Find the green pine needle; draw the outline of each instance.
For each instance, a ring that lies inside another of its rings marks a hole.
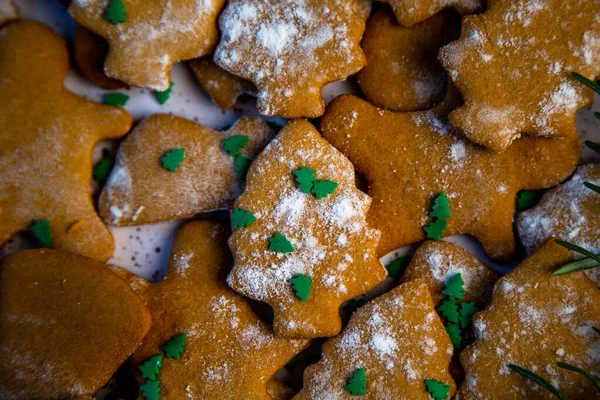
[[[560,267],[553,272],[553,275],[557,276],[564,275],[571,273],[576,272],[592,269],[600,267],[600,263],[593,259],[585,257],[581,259],[569,262]]]
[[[592,90],[598,94],[600,94],[600,86],[598,83],[591,80],[576,72],[572,72],[571,74],[573,78],[574,78],[585,85],[592,89]]]
[[[598,334],[600,335],[600,329],[597,328],[592,326],[592,330],[593,330]]]
[[[584,141],[585,145],[592,150],[600,154],[600,144],[590,141]],[[599,115],[600,115],[600,113],[595,113]]]
[[[595,387],[598,392],[600,392],[600,384],[596,378],[582,369],[565,363],[559,362],[557,364],[558,367],[572,371],[580,374],[587,378]]]
[[[584,181],[584,185],[588,188],[596,192],[596,193],[600,193],[600,186],[594,184],[586,181],[585,183]]]
[[[599,263],[600,263],[600,256],[596,255],[593,253],[581,247],[571,243],[564,241],[560,239],[555,239],[555,242],[560,245],[568,249],[578,253],[586,256],[594,260]]]
[[[533,372],[514,364],[509,363],[507,365],[510,369],[526,378],[531,380],[546,389],[560,400],[564,400],[564,399],[556,388],[551,384],[543,378]]]

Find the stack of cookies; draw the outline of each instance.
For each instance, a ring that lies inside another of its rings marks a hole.
[[[582,141],[575,124],[577,110],[591,103],[600,84],[600,0],[296,0],[77,0],[63,2],[76,24],[71,48],[49,25],[18,18],[19,0],[0,0],[0,245],[25,232],[37,245],[0,258],[0,399],[87,399],[91,398],[283,400],[380,399],[589,399],[600,396],[600,289],[600,168],[594,164],[580,165]],[[244,115],[227,130],[219,131],[170,113],[148,115],[134,123],[126,108],[131,86],[151,90],[162,105],[172,96],[171,66],[186,61],[199,85],[220,108],[234,108],[242,99],[255,98],[257,114],[286,122],[276,125],[258,116]],[[107,262],[116,247],[109,226],[137,226],[185,219],[173,242],[166,274],[152,283]],[[72,59],[81,76],[106,91],[102,105],[75,95],[63,87]],[[325,84],[346,79],[357,84],[353,94],[339,95],[326,105],[322,95]],[[445,237],[467,234],[475,238],[487,256],[482,260]],[[116,142],[116,158],[92,159],[94,147],[104,139]],[[107,385],[117,370],[133,379],[116,380],[116,395],[106,397]],[[588,148],[600,153],[600,144],[586,141]],[[92,179],[101,184],[98,194],[91,189]],[[498,269],[499,262],[518,266]]]

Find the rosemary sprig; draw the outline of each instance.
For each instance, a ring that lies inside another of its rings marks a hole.
[[[593,259],[586,257],[581,259],[569,262],[560,267],[553,272],[553,275],[558,276],[567,274],[596,268],[600,267],[600,263]]]
[[[600,186],[594,184],[586,181],[585,183],[584,181],[584,185],[588,188],[600,194]]]
[[[531,380],[538,384],[546,389],[560,400],[564,400],[564,399],[557,389],[551,384],[543,378],[533,372],[514,364],[509,363],[507,365],[510,369],[526,378]]]
[[[576,72],[572,72],[571,75],[577,80],[590,88],[595,92],[599,94],[600,94],[600,84],[591,80]]]
[[[568,249],[588,257],[595,260],[596,262],[600,263],[600,256],[597,255],[581,247],[576,245],[559,239],[555,239],[555,242],[560,245]]]
[[[586,141],[584,142],[586,146],[597,153],[600,153],[600,144],[592,141]],[[600,112],[595,114],[599,114],[600,116]]]
[[[573,366],[572,365],[560,362],[557,362],[557,366],[561,368],[576,372],[584,376],[585,377],[594,385],[598,392],[600,392],[600,384],[597,379],[587,372],[580,368]]]

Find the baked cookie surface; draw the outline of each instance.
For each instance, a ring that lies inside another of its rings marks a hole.
[[[376,0],[389,4],[394,12],[396,18],[401,25],[410,26],[426,20],[430,18],[444,9],[449,8],[453,8],[463,15],[475,13],[483,10],[485,2],[485,0]]]
[[[31,227],[34,221],[47,221],[51,234],[50,247],[75,252],[102,261],[109,259],[113,249],[113,238],[98,216],[92,200],[90,185],[92,170],[92,150],[100,140],[122,137],[131,127],[131,117],[123,109],[97,104],[74,95],[63,88],[63,81],[68,71],[68,56],[65,42],[48,27],[34,21],[15,21],[3,28],[0,35],[0,77],[0,88],[5,100],[0,111],[0,170],[0,243],[4,243],[15,234]]]

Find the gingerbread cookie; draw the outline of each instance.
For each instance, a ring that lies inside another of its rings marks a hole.
[[[424,282],[417,280],[403,284],[360,308],[352,317],[348,325],[340,335],[327,341],[323,347],[323,355],[318,363],[308,367],[305,372],[303,390],[293,400],[316,399],[351,399],[360,394],[366,399],[431,399],[428,389],[431,385],[439,387],[447,395],[443,399],[455,394],[455,384],[448,371],[452,349],[452,345],[437,314],[430,294]]]
[[[340,96],[331,103],[321,121],[321,130],[325,138],[348,157],[369,182],[369,194],[374,200],[367,221],[382,232],[378,254],[382,255],[400,247],[423,240],[426,236],[425,228],[448,226],[438,231],[438,235],[427,235],[431,238],[464,233],[471,234],[479,240],[490,257],[501,260],[510,258],[514,254],[515,246],[512,222],[516,195],[520,189],[546,188],[557,184],[571,173],[578,162],[580,150],[578,135],[573,131],[569,137],[559,140],[523,138],[502,154],[494,153],[463,139],[453,127],[430,111],[410,113],[396,113],[383,111],[362,100],[352,96]],[[449,205],[451,217],[442,220],[432,217],[434,202],[443,192]]]
[[[577,273],[554,277],[551,272],[571,259],[569,251],[550,240],[542,246],[519,266],[497,282],[494,288],[491,306],[486,310],[475,315],[474,322],[477,341],[460,355],[467,377],[457,393],[460,399],[496,398],[500,393],[503,399],[544,398],[554,398],[549,392],[509,368],[508,364],[513,364],[536,373],[558,388],[565,399],[595,398],[597,392],[593,385],[581,375],[558,367],[557,362],[569,363],[596,375],[599,365],[597,349],[600,345],[600,336],[591,328],[600,326],[600,293],[594,284],[585,274]]]
[[[73,57],[78,70],[82,76],[98,87],[108,90],[115,90],[126,87],[126,84],[118,80],[110,78],[104,73],[104,63],[109,50],[107,41],[102,37],[87,29],[79,25],[76,25],[73,40]]]
[[[205,220],[198,220],[185,224],[176,235],[166,276],[162,281],[155,284],[142,284],[137,278],[132,280],[134,290],[141,296],[150,310],[154,323],[151,329],[131,358],[129,363],[136,368],[154,356],[163,354],[162,365],[154,379],[160,381],[160,397],[176,399],[192,398],[201,399],[217,398],[232,399],[249,398],[271,400],[268,392],[277,393],[276,382],[268,383],[275,373],[308,344],[307,340],[291,340],[275,337],[270,328],[255,315],[244,298],[234,293],[227,285],[225,280],[232,262],[227,246],[228,229],[222,224]],[[185,335],[185,344],[176,359],[169,357],[164,345],[177,335]]]
[[[446,8],[453,8],[462,15],[470,14],[482,11],[486,0],[394,0],[376,0],[386,3],[390,5],[399,23],[405,26],[410,26],[425,21]]]
[[[370,8],[365,0],[285,0],[280,1],[262,0],[233,0],[228,3],[220,17],[221,40],[214,54],[216,64],[233,74],[253,82],[258,90],[258,111],[262,114],[271,116],[276,115],[287,118],[306,117],[313,118],[322,115],[324,108],[321,92],[324,85],[330,82],[342,79],[355,73],[365,65],[365,58],[359,44]]]
[[[116,163],[100,196],[99,207],[102,218],[110,224],[121,226],[146,224],[192,216],[204,212],[227,208],[241,191],[243,175],[241,160],[246,163],[260,152],[273,136],[273,132],[265,121],[252,117],[244,117],[223,134],[183,118],[165,114],[155,114],[143,120],[121,144],[117,154]],[[182,149],[183,157],[178,167],[169,169],[164,166],[165,157],[175,149]]]
[[[0,361],[0,397],[4,399],[53,399],[92,396],[109,380],[112,375],[136,348],[150,327],[151,320],[148,310],[126,283],[102,263],[70,253],[45,249],[24,251],[7,256],[0,263]],[[42,36],[35,36],[39,41]]]
[[[354,166],[347,159],[330,145],[307,120],[295,120],[288,123],[279,134],[257,158],[250,168],[245,190],[235,202],[232,224],[235,229],[229,242],[235,262],[228,279],[230,286],[241,294],[269,304],[274,308],[274,329],[277,336],[311,338],[337,335],[341,328],[339,309],[342,303],[366,292],[385,279],[387,273],[375,255],[380,233],[366,224],[366,215],[372,200],[355,186]]]
[[[18,18],[18,13],[16,8],[12,0],[2,0],[0,3],[0,26],[11,20]]]
[[[541,2],[501,0],[491,2],[486,12],[480,15],[465,17],[461,38],[440,50],[440,57],[451,78],[465,97],[465,104],[450,114],[450,121],[471,140],[497,151],[503,151],[522,133],[534,136],[553,137],[566,136],[574,129],[576,110],[592,101],[594,93],[569,75],[574,71],[593,78],[600,74],[600,15],[598,1],[576,0],[567,2],[560,0],[548,0]],[[549,35],[560,40],[548,40]]]
[[[218,41],[217,18],[226,0],[201,1],[173,0],[166,2],[158,0],[129,0],[124,2],[120,0],[76,0],[69,6],[69,12],[78,23],[106,39],[110,45],[105,64],[105,72],[109,77],[123,81],[132,86],[142,87],[161,92],[167,90],[170,85],[170,70],[173,63],[200,57],[212,52]]]
[[[5,101],[0,112],[0,172],[0,243],[4,243],[16,233],[35,226],[43,226],[46,234],[42,243],[60,249],[69,250],[102,261],[109,258],[113,249],[113,239],[107,228],[103,225],[94,208],[90,188],[92,168],[92,151],[96,143],[104,139],[122,137],[129,129],[132,123],[129,114],[120,108],[100,105],[75,96],[63,88],[63,80],[68,71],[68,55],[64,41],[48,27],[32,21],[16,21],[2,28],[0,39],[0,85]]]
[[[405,27],[398,25],[391,11],[386,8],[380,10],[369,18],[361,45],[367,59],[367,65],[356,75],[357,81],[367,99],[377,106],[396,111],[413,111],[429,109],[444,99],[446,90],[446,75],[437,58],[438,51],[440,47],[460,37],[460,18],[453,12],[443,12],[420,24],[410,27]]]
[[[234,107],[240,97],[244,95],[256,95],[256,90],[252,83],[236,76],[224,70],[214,63],[212,55],[209,55],[202,58],[190,61],[189,65],[199,85],[211,98],[219,108],[229,109]]]
[[[443,292],[450,278],[460,274],[464,283],[462,296],[465,302],[473,302],[480,308],[488,304],[490,299],[493,285],[498,278],[495,273],[467,251],[446,241],[426,241],[417,250],[413,256],[410,263],[402,277],[401,282],[407,282],[418,279],[426,283],[432,295],[434,304],[438,305],[445,296]]]

